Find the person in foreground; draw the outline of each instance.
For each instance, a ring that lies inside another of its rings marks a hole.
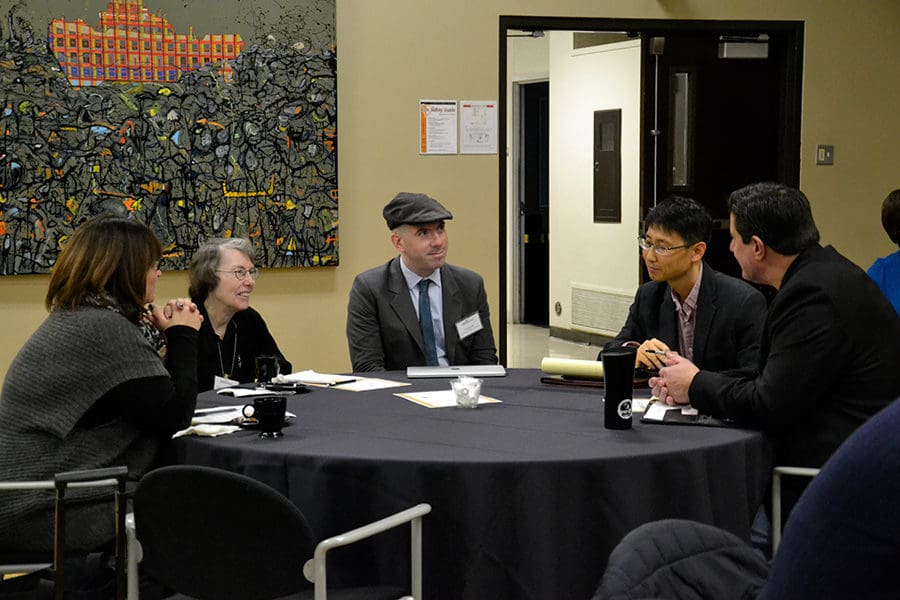
[[[200,246],[191,260],[189,293],[204,317],[204,322],[200,329],[198,347],[198,384],[201,391],[242,383],[253,382],[256,376],[256,358],[260,356],[276,356],[279,361],[281,374],[292,372],[292,365],[282,354],[261,315],[249,306],[249,301],[260,272],[254,265],[255,251],[249,240],[242,238],[212,239]]]
[[[878,259],[870,266],[867,272],[894,307],[896,311],[900,314],[900,250],[889,255]],[[900,188],[891,192],[884,200],[882,206],[882,225],[892,242],[900,246]]]
[[[162,443],[190,423],[196,402],[196,335],[203,318],[188,298],[171,299],[162,307],[153,305],[162,247],[149,228],[135,221],[112,216],[101,216],[83,223],[65,245],[53,269],[46,298],[49,315],[25,344],[11,363],[0,394],[0,480],[49,480],[57,472],[127,465],[130,478],[137,479],[156,465]],[[0,507],[0,548],[19,551],[46,551],[53,546],[53,496],[22,492],[4,494]],[[114,522],[110,498],[101,503],[95,495],[109,492],[83,492],[67,509],[67,538],[72,549],[94,550],[113,542]],[[165,362],[160,358],[161,332],[165,337]]]
[[[714,371],[735,371],[754,372],[758,365],[759,342],[765,319],[766,303],[762,294],[747,283],[715,271],[703,261],[712,228],[712,221],[706,210],[692,199],[673,196],[660,203],[649,212],[644,221],[644,233],[639,240],[645,265],[651,280],[639,288],[624,326],[616,338],[607,344],[605,348],[629,345],[637,347],[636,366],[654,370],[664,366],[663,355],[647,351],[676,351],[702,368]]]
[[[628,533],[613,551],[593,600],[623,600],[627,598],[692,598],[714,600],[733,598],[774,600],[823,599],[885,600],[897,598],[896,566],[900,558],[900,519],[895,515],[900,496],[900,402],[896,400],[871,418],[846,440],[813,479],[791,513],[782,542],[770,566],[741,539],[728,532],[703,523],[676,519],[649,522]]]
[[[668,353],[665,367],[650,382],[654,394],[670,405],[689,403],[702,413],[734,420],[738,425],[765,430],[772,438],[776,464],[819,468],[854,430],[900,394],[900,369],[896,368],[900,349],[900,318],[867,275],[833,248],[821,246],[809,203],[803,192],[780,184],[760,183],[737,190],[729,197],[731,249],[747,280],[772,285],[777,291],[770,305],[761,347],[760,372],[753,379],[701,370],[686,358]],[[807,482],[799,478],[788,478],[782,487],[786,515]]]
[[[472,271],[445,263],[449,243],[444,221],[452,219],[452,214],[436,200],[424,194],[398,193],[384,208],[383,215],[391,232],[390,240],[399,255],[383,265],[361,273],[355,279],[350,293],[346,331],[353,370],[357,372],[404,369],[409,366],[485,364],[497,364],[497,359],[483,277]]]

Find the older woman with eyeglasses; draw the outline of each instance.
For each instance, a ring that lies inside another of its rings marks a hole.
[[[256,358],[262,356],[275,356],[280,361],[280,373],[290,373],[293,367],[283,356],[260,314],[249,306],[250,297],[260,273],[254,265],[255,251],[249,240],[243,238],[211,239],[196,251],[191,261],[189,294],[200,310],[204,320],[199,333],[198,348],[198,386],[202,391],[255,380]]]

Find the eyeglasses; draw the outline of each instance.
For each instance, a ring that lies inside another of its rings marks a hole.
[[[216,272],[225,273],[231,273],[237,280],[242,281],[246,279],[249,275],[254,280],[258,280],[260,276],[260,270],[256,267],[249,268],[251,269],[239,268],[231,270],[216,270]]]
[[[659,256],[664,256],[669,254],[673,251],[678,249],[687,248],[693,244],[685,244],[677,246],[664,246],[657,244],[651,244],[646,238],[639,236],[638,241],[639,245],[642,250],[653,250],[654,253]]]

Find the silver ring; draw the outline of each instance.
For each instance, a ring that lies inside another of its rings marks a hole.
[[[178,309],[182,309],[184,308],[184,304],[182,302],[178,302],[176,305]]]

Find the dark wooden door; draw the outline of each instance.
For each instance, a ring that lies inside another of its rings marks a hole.
[[[729,250],[727,198],[732,191],[745,185],[761,181],[777,181],[797,185],[797,157],[784,154],[786,137],[792,134],[790,114],[785,106],[786,64],[784,42],[778,34],[762,32],[730,32],[726,37],[718,32],[666,32],[662,54],[653,57],[648,39],[645,65],[647,98],[644,122],[652,125],[656,118],[658,135],[648,132],[650,148],[657,136],[657,153],[645,152],[643,215],[653,206],[652,194],[655,188],[658,201],[673,194],[691,197],[707,208],[716,223],[706,259],[713,268],[740,277],[740,269]],[[767,56],[754,58],[730,58],[719,55],[722,43],[745,45],[745,52]],[[654,107],[654,93],[659,106]]]
[[[522,159],[520,177],[520,207],[523,220],[522,254],[523,266],[523,279],[521,283],[523,298],[522,323],[546,326],[549,322],[549,117],[549,82],[539,82],[521,86],[521,111]]]

